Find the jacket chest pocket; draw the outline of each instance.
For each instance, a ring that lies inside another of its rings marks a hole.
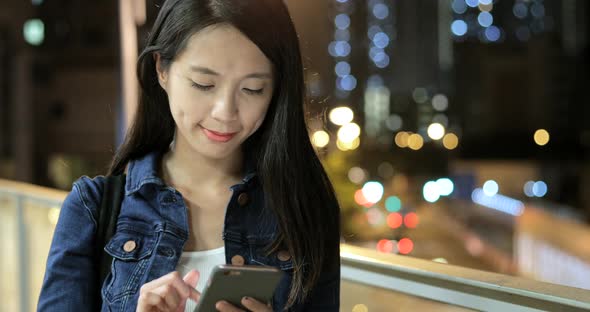
[[[113,257],[110,274],[106,277],[104,291],[107,298],[111,303],[127,296],[134,295],[138,290],[148,267],[150,258],[156,244],[156,236],[154,233],[148,234],[137,231],[129,227],[119,228],[117,232],[105,247],[105,251]]]
[[[280,269],[290,275],[293,270],[293,262],[292,256],[286,248],[281,248],[271,253],[267,253],[267,248],[272,243],[272,239],[256,237],[249,237],[248,242],[250,249],[252,263],[254,264],[266,266],[272,266]]]

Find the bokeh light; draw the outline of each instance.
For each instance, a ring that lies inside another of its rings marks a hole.
[[[322,148],[328,145],[330,138],[329,134],[326,131],[320,130],[313,133],[312,138],[312,143],[317,147]]]
[[[358,167],[353,167],[349,170],[348,175],[348,177],[351,182],[357,184],[362,184],[367,178],[367,176],[365,172],[362,168]]]
[[[23,35],[26,42],[32,45],[37,46],[41,45],[43,43],[45,36],[45,26],[42,20],[38,19],[29,19],[24,23],[23,30]]]
[[[403,148],[409,147],[408,146],[408,140],[410,136],[411,135],[407,132],[401,131],[403,132],[398,132],[395,137],[395,143],[398,147]]]
[[[408,147],[413,150],[418,150],[422,148],[424,143],[423,137],[418,134],[413,134],[408,137]]]
[[[499,186],[497,182],[493,180],[489,180],[485,182],[482,189],[483,189],[484,194],[488,196],[493,196],[497,194],[498,194],[499,188]]]
[[[419,222],[419,219],[417,214],[413,212],[410,212],[404,216],[404,223],[407,228],[416,228]]]
[[[539,197],[543,197],[547,194],[548,188],[546,183],[542,181],[539,181],[535,182],[532,188],[532,193],[533,191],[534,196]]]
[[[379,252],[388,253],[392,253],[394,249],[394,242],[390,240],[386,239],[382,239],[378,241],[377,245],[377,249]]]
[[[440,196],[449,196],[454,190],[454,183],[448,178],[441,178],[436,181],[436,182]]]
[[[384,192],[384,188],[382,184],[380,182],[374,181],[370,181],[365,183],[362,189],[363,194],[367,201],[372,202],[370,203],[375,203],[379,202],[382,198]]]
[[[412,240],[408,238],[401,238],[397,245],[400,254],[408,254],[413,250],[414,246],[414,244]]]
[[[401,208],[402,204],[400,198],[396,196],[391,196],[386,199],[385,204],[386,210],[390,212],[398,212]]]
[[[355,123],[349,123],[344,125],[339,129],[339,130],[337,135],[339,140],[345,143],[349,143],[353,141],[360,136],[360,131],[361,131],[359,126]]]
[[[344,107],[337,107],[331,110],[329,114],[329,117],[330,121],[336,125],[342,126],[347,124],[351,122],[354,118],[354,112],[348,107],[342,106]]]
[[[400,227],[402,225],[403,221],[402,215],[400,213],[394,212],[395,213],[390,213],[387,217],[387,225],[392,229],[396,229]]]
[[[433,181],[427,181],[423,187],[423,196],[425,200],[431,203],[435,202],[440,198],[440,194],[437,183]]]
[[[446,149],[451,150],[456,149],[459,143],[459,140],[456,134],[452,133],[447,133],[443,138],[443,145]]]
[[[353,306],[352,312],[369,312],[369,310],[367,306],[363,304],[357,304]]]
[[[535,132],[534,136],[534,140],[537,145],[542,146],[547,145],[550,139],[550,135],[548,131],[544,129],[539,129]]]
[[[434,140],[438,140],[442,138],[445,134],[445,130],[444,126],[439,123],[433,123],[428,127],[427,132],[429,137]]]

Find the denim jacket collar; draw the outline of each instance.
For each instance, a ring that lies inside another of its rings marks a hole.
[[[161,153],[153,151],[138,159],[132,160],[129,163],[126,180],[125,191],[126,196],[130,195],[138,191],[147,185],[165,186],[164,182],[158,175],[158,170],[160,163]],[[246,155],[244,163],[245,173],[243,180],[243,183],[248,184],[257,176],[255,161]],[[234,188],[235,186],[230,187]]]

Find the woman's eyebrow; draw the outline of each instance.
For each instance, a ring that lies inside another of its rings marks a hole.
[[[220,76],[222,75],[213,70],[209,68],[200,66],[193,66],[195,65],[189,67],[192,72],[197,72],[203,74],[215,76]],[[271,79],[272,75],[269,73],[253,73],[246,75],[242,78],[254,78],[267,79]]]

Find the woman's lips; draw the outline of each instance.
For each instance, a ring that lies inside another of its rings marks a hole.
[[[227,142],[231,140],[237,133],[238,132],[230,133],[226,133],[218,132],[211,130],[208,129],[201,126],[201,128],[207,137],[211,140],[215,142]]]

